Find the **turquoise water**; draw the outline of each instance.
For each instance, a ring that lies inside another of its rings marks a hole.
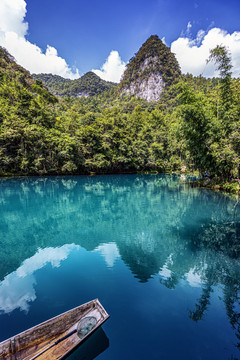
[[[238,347],[240,340],[240,205],[236,199],[211,191],[191,187],[182,183],[180,176],[131,175],[115,176],[110,176],[1,179],[0,187],[0,341],[73,307],[98,297],[110,315],[109,320],[81,347],[69,359],[132,359],[192,359],[240,359]]]

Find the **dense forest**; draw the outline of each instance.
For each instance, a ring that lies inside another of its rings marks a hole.
[[[116,86],[116,84],[114,83],[102,80],[99,76],[92,72],[88,72],[78,79],[74,80],[66,79],[61,77],[61,76],[49,74],[33,74],[33,78],[40,80],[45,84],[51,93],[57,96],[79,97],[84,96],[90,96],[97,95]]]
[[[121,86],[115,86],[90,96],[67,96],[57,97],[51,93],[39,78],[35,79],[24,69],[19,66],[5,49],[0,48],[0,175],[84,174],[95,173],[118,173],[151,171],[164,172],[188,172],[197,171],[204,176],[205,171],[216,183],[225,182],[228,188],[239,190],[240,164],[240,79],[231,79],[231,64],[230,55],[225,48],[219,46],[212,51],[209,61],[214,61],[220,72],[220,78],[209,79],[178,74],[178,81],[166,85],[160,100],[153,102],[121,94]]]

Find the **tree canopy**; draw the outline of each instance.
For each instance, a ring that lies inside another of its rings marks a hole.
[[[207,172],[213,177],[225,180],[240,179],[240,79],[231,79],[231,62],[227,50],[219,46],[211,52],[210,59],[215,61],[220,71],[221,79],[206,79],[200,76],[184,75],[174,84],[165,88],[160,100],[153,102],[148,102],[142,99],[119,94],[117,87],[112,87],[102,92],[102,89],[94,95],[86,97],[57,97],[51,94],[39,78],[34,80],[27,71],[16,64],[14,60],[4,49],[0,50],[0,175],[13,174],[27,175],[32,174],[84,174],[92,172],[103,173],[117,173],[147,171],[169,172],[197,170],[201,173]],[[85,77],[91,80],[91,74]]]

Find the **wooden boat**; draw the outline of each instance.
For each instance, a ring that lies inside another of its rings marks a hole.
[[[100,326],[107,320],[109,316],[108,314],[100,303],[98,299],[89,302],[68,311],[31,328],[15,336],[0,343],[0,359],[5,360],[31,360],[35,359],[40,360],[49,360],[64,359]]]

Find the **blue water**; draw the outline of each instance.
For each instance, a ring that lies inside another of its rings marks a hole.
[[[4,179],[0,180],[0,341],[80,304],[98,297],[110,315],[109,320],[83,345],[68,359],[148,359],[175,360],[240,359],[238,347],[240,340],[240,205],[235,198],[211,191],[195,188],[183,183],[181,176],[147,175],[97,176]]]

